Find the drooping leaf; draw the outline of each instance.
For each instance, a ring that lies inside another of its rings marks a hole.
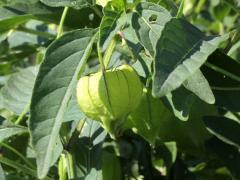
[[[3,107],[19,115],[30,102],[31,97],[34,84],[38,70],[38,66],[32,66],[34,67],[29,67],[25,69],[23,69],[16,73],[10,76],[10,77],[4,86],[1,90],[1,92],[3,99]]]
[[[238,148],[240,148],[240,133],[239,135],[240,129],[240,122],[224,117],[210,116],[206,116],[205,118],[204,116],[204,121],[209,132],[210,132],[218,138],[228,144],[236,146]]]
[[[54,0],[48,1],[50,0],[39,0],[43,3],[49,6],[54,7],[64,7],[66,6],[74,8],[79,9],[83,8],[92,4],[92,1],[88,0]]]
[[[111,6],[111,4],[108,4],[104,9],[104,15],[101,22],[100,27],[99,34],[100,32],[100,45],[102,48],[102,50],[105,50],[112,39],[116,34],[124,25],[126,22],[126,14],[121,11],[117,11],[112,9]]]
[[[73,92],[73,90],[77,82],[77,77],[79,72],[82,72],[87,59],[91,51],[93,43],[95,39],[95,30],[91,29],[81,29],[66,34],[57,40],[47,49],[44,60],[40,68],[35,84],[31,103],[30,112],[31,116],[30,121],[30,131],[32,139],[32,143],[36,152],[37,156],[38,174],[39,178],[45,177],[52,163],[52,159],[57,140],[59,135],[59,131],[63,120],[65,110]]]
[[[195,94],[201,99],[206,102],[210,104],[213,104],[215,102],[215,98],[213,93],[208,82],[200,70],[198,70],[183,83],[184,87],[191,91]]]
[[[15,126],[13,125],[9,126],[1,125],[0,128],[0,142],[12,136],[19,135],[19,134],[28,133],[28,132],[27,128],[20,126]]]

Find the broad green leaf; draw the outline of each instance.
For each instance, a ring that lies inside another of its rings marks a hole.
[[[219,44],[227,40],[228,35],[216,37],[206,37],[195,27],[184,20],[180,19],[174,19],[174,18],[166,24],[161,36],[157,43],[156,50],[153,79],[153,95],[158,96],[163,96],[175,89],[179,87],[183,82],[196,72],[204,63],[207,60],[208,56],[218,48]]]
[[[121,28],[125,25],[126,21],[126,14],[121,11],[117,11],[112,9],[111,6],[111,4],[108,4],[104,9],[104,15],[101,22],[100,27],[99,33],[100,39],[100,45],[102,48],[102,50],[105,50],[112,39]]]
[[[211,133],[221,140],[228,144],[236,146],[238,148],[240,148],[240,133],[239,135],[240,129],[240,122],[227,118],[223,117],[211,116],[206,116],[205,118],[204,116],[204,121],[209,132]]]
[[[39,0],[43,3],[49,6],[54,7],[62,7],[66,6],[74,8],[79,9],[83,8],[92,4],[92,1],[88,0],[50,0],[52,1],[46,0]]]
[[[184,87],[191,91],[195,94],[201,99],[206,102],[210,104],[213,104],[215,102],[215,98],[213,93],[208,82],[200,70],[198,70],[183,83]]]
[[[12,136],[19,135],[19,134],[28,133],[28,132],[27,128],[20,126],[8,125],[10,126],[1,125],[0,128],[0,142]]]
[[[34,84],[38,70],[38,66],[32,66],[34,67],[30,67],[23,69],[16,73],[10,76],[10,77],[6,83],[1,90],[1,92],[3,99],[3,107],[19,115],[30,102],[31,97]]]
[[[102,175],[104,180],[113,180],[111,179],[120,180],[122,179],[121,174],[121,168],[119,160],[116,156],[115,154],[112,154],[106,151],[103,151],[102,154]]]
[[[65,114],[63,120],[64,118],[64,122],[73,121],[73,120],[77,121],[84,118],[86,116],[81,111],[75,95],[73,95],[68,104],[68,106]]]
[[[197,71],[211,53],[218,48],[219,44],[227,39],[228,35],[216,37],[205,37],[203,33],[185,20],[173,18],[167,10],[155,4],[149,3],[140,3],[137,7],[132,19],[132,23],[140,42],[155,60],[154,65],[153,84],[153,88],[152,92],[154,96],[159,97],[163,96],[167,94],[178,87],[193,74]]]
[[[4,172],[0,163],[0,179],[2,180],[6,180]]]
[[[45,177],[51,165],[55,147],[57,142],[60,128],[63,121],[65,111],[68,103],[74,90],[74,88],[77,82],[78,73],[83,71],[86,61],[90,54],[95,37],[95,30],[91,29],[82,29],[73,31],[64,35],[53,43],[51,45],[47,50],[45,56],[43,63],[41,64],[34,88],[30,110],[30,131],[33,145],[37,155],[38,177],[41,178]]]

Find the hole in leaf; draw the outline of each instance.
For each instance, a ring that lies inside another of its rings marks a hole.
[[[149,17],[149,22],[156,22],[157,18],[157,15],[153,14]]]

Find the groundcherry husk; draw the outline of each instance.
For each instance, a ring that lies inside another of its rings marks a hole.
[[[80,78],[77,85],[77,98],[80,109],[84,112],[86,116],[94,120],[100,121],[105,129],[110,133],[113,134],[117,131],[126,119],[129,114],[136,109],[140,102],[142,98],[143,91],[143,87],[141,82],[136,72],[131,66],[127,65],[122,65],[118,67],[104,72],[99,72],[86,76]]]

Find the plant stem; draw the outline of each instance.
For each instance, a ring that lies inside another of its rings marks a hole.
[[[66,151],[65,154],[67,169],[68,175],[68,179],[74,179],[75,177],[74,167],[73,158],[71,154],[72,153],[70,153]]]
[[[103,59],[104,67],[106,67],[107,68],[110,61],[111,57],[116,45],[116,40],[117,39],[113,38],[110,43],[104,55]]]
[[[102,72],[105,72],[105,68],[102,55],[100,45],[98,40],[97,46],[97,50],[99,61],[101,68]]]
[[[9,145],[2,142],[0,142],[0,145],[8,149],[14,153],[18,156],[30,167],[34,169],[36,167],[29,161],[28,160],[28,159],[24,157],[21,153],[14,148],[10,146]]]
[[[66,16],[69,8],[67,7],[65,7],[62,14],[60,22],[58,27],[57,38],[57,39],[62,35],[64,22],[65,22]]]
[[[24,109],[21,114],[20,114],[18,118],[15,122],[15,125],[19,125],[22,121],[29,110],[30,106],[30,103],[28,103],[24,108]]]
[[[240,77],[233,74],[223,69],[208,62],[205,62],[205,65],[210,68],[216,71],[225,75],[230,78],[239,82],[240,82]]]

